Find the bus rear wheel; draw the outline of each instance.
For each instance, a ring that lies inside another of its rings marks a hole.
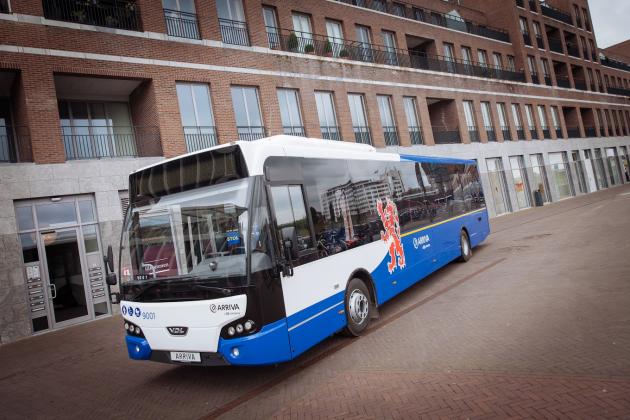
[[[458,261],[465,262],[469,261],[472,257],[472,249],[468,235],[466,231],[462,230],[460,234],[460,243],[461,255]]]
[[[372,305],[370,301],[370,294],[366,285],[361,279],[353,278],[349,283],[346,291],[345,302],[345,309],[347,321],[347,325],[344,332],[349,336],[355,337],[360,336],[363,331],[368,327],[370,320]]]

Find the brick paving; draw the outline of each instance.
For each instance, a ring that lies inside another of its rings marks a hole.
[[[382,307],[381,317],[360,340],[334,336],[294,362],[274,367],[250,368],[194,368],[128,361],[124,352],[120,317],[113,317],[0,346],[0,418],[196,418],[220,414],[222,418],[630,418],[630,207],[629,185],[492,220],[494,233],[468,264],[451,264]]]

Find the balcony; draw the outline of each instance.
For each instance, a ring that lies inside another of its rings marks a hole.
[[[390,146],[397,146],[400,144],[399,141],[397,130],[395,126],[383,126],[383,131],[385,143],[385,145]]]
[[[504,141],[511,141],[512,139],[511,133],[509,127],[510,126],[501,126],[501,130]]]
[[[188,153],[189,152],[193,152],[211,147],[217,145],[217,141],[216,128],[213,126],[184,126],[184,135]]]
[[[390,14],[396,16],[400,16],[427,23],[448,28],[456,31],[465,32],[505,42],[510,42],[509,34],[503,30],[460,18],[451,14],[447,14],[433,10],[420,8],[414,5],[402,8],[391,5],[387,8],[384,0],[336,0],[339,2],[370,9]]]
[[[560,38],[552,37],[548,36],[547,39],[549,45],[549,49],[552,51],[562,54],[564,54],[564,52],[561,39]]]
[[[550,76],[551,75],[544,75],[545,84],[548,86],[552,86],[552,80]]]
[[[537,130],[534,128],[530,127],[529,129],[531,138],[533,140],[538,140],[539,138]]]
[[[222,41],[227,44],[249,46],[249,36],[246,22],[219,18],[219,25],[222,38]]]
[[[497,140],[496,132],[492,126],[485,126],[486,135],[487,135],[488,142],[496,142]]]
[[[525,82],[524,73],[497,67],[491,67],[474,62],[463,61],[436,55],[430,55],[420,52],[391,48],[384,46],[353,41],[321,35],[267,27],[267,34],[270,48],[297,53],[329,57],[336,57],[349,60],[434,71],[460,74],[486,78]]]
[[[550,129],[547,127],[542,127],[543,137],[543,139],[551,139]]]
[[[584,127],[585,135],[587,137],[597,137],[596,128],[594,127],[588,126],[590,127]]]
[[[471,144],[472,143],[479,143],[480,141],[480,135],[478,130],[476,126],[467,126],[468,131]]]
[[[167,34],[176,37],[192,39],[201,39],[198,26],[197,15],[192,13],[188,13],[169,9],[163,9],[166,23]]]
[[[0,163],[32,162],[32,155],[29,131],[27,126],[8,126],[0,125]]]
[[[109,3],[80,0],[43,0],[44,16],[48,19],[91,25],[107,27],[126,30],[138,31],[142,31],[139,8],[135,1],[130,0],[126,1],[121,0]]]
[[[371,135],[369,127],[365,126],[353,126],[353,129],[356,143],[366,144],[370,145],[372,144]]]
[[[63,127],[64,131],[62,135],[66,157],[67,160],[97,159],[104,158],[133,157],[139,156],[138,150],[139,146],[151,149],[159,148],[160,139],[158,127],[122,126],[101,127],[89,126],[72,126],[70,127]]]
[[[617,95],[621,95],[630,97],[630,89],[616,87],[612,87],[608,86],[607,89],[608,93]]]
[[[266,130],[264,126],[237,126],[237,132],[239,140],[251,141],[266,137]]]
[[[578,79],[574,78],[574,81],[575,89],[586,91],[587,89],[587,85],[585,80],[583,79]]]
[[[577,45],[571,43],[567,43],[567,53],[571,56],[578,58],[580,58],[580,54]]]
[[[303,137],[306,135],[304,126],[283,126],[283,132],[285,135],[298,136]]]
[[[569,138],[580,138],[581,136],[579,128],[580,127],[574,126],[570,127],[567,127],[567,133]]]
[[[601,59],[601,64],[608,67],[627,71],[630,71],[630,65],[624,62],[623,62],[606,57]]]
[[[556,80],[558,88],[559,87],[570,89],[571,87],[569,78],[565,76],[560,76],[556,75]]]
[[[408,129],[409,129],[410,141],[412,145],[420,145],[424,144],[422,131],[421,127],[415,126],[409,126]]]
[[[453,127],[433,127],[432,130],[435,144],[457,144],[462,142],[460,137],[459,130]]]
[[[339,141],[341,140],[340,131],[338,126],[320,126],[322,137],[323,138],[327,140],[332,140]]]
[[[542,14],[548,17],[565,23],[569,25],[574,25],[572,20],[571,15],[559,9],[553,7],[544,2],[540,3]]]
[[[540,82],[539,78],[537,73],[531,73],[531,77],[533,85],[534,84],[539,84]]]

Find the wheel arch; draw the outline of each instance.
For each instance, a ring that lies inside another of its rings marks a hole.
[[[371,301],[375,308],[378,307],[378,302],[376,292],[376,290],[373,279],[371,275],[368,271],[363,268],[359,268],[352,272],[348,280],[348,284],[352,278],[357,278],[362,280],[366,285],[370,293],[370,297]]]

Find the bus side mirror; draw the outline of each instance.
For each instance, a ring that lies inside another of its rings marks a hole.
[[[110,270],[108,271],[114,273],[114,263],[112,246],[110,245],[109,244],[107,251],[107,253],[104,259],[108,269]]]

